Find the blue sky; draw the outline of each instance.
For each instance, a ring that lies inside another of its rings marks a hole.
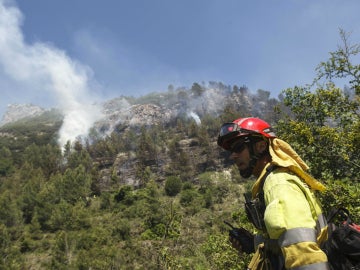
[[[255,0],[251,1],[237,0],[89,0],[34,0],[28,1],[0,0],[0,84],[2,96],[0,103],[0,119],[9,103],[31,103],[45,107],[65,107],[70,103],[74,105],[125,95],[137,96],[153,91],[165,91],[169,85],[191,87],[193,82],[220,81],[228,85],[245,85],[252,91],[259,89],[270,91],[275,98],[285,88],[311,83],[315,75],[315,68],[320,62],[328,59],[330,52],[335,50],[340,43],[339,28],[351,33],[350,41],[358,44],[360,40],[360,1],[356,0],[300,0]]]

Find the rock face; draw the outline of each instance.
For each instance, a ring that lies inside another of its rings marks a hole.
[[[155,104],[139,104],[131,105],[124,99],[118,98],[109,101],[103,104],[103,118],[95,123],[95,128],[101,133],[105,134],[109,134],[120,124],[124,126],[131,126],[154,125],[169,122],[174,114],[174,110],[172,110],[163,106],[159,106]]]
[[[131,110],[131,114],[132,116],[129,120],[129,124],[132,125],[154,125],[170,121],[172,113],[170,109],[164,108],[162,108],[156,105],[152,104],[145,104],[143,105],[137,105],[132,107]]]
[[[8,105],[7,110],[3,117],[3,118],[0,123],[0,127],[1,126],[8,123],[14,122],[26,117],[33,117],[38,116],[45,112],[46,110],[38,106],[37,106],[30,104],[12,104]]]

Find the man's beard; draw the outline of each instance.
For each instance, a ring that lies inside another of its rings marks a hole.
[[[243,170],[239,170],[240,174],[243,178],[249,178],[252,174],[253,168],[247,167],[247,168]]]
[[[244,178],[249,178],[252,174],[256,164],[257,160],[258,159],[254,157],[250,160],[249,165],[246,169],[240,170],[239,169],[240,175]]]

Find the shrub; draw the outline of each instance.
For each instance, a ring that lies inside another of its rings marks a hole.
[[[171,176],[167,178],[165,184],[165,191],[168,196],[175,196],[180,192],[182,187],[182,183],[179,177],[175,176]]]

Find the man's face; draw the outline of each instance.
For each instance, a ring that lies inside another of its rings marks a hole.
[[[240,171],[243,171],[249,168],[250,163],[251,159],[249,148],[249,144],[238,144],[235,146],[231,152],[230,159],[234,161]],[[265,151],[267,147],[267,143],[264,141],[258,141],[260,142],[256,142],[253,146],[253,150],[255,155],[259,155]]]
[[[245,145],[246,146],[239,150],[241,151],[233,151],[230,156],[230,159],[234,161],[237,166],[239,170],[244,170],[248,168],[249,167],[250,157],[249,150],[247,146]]]

